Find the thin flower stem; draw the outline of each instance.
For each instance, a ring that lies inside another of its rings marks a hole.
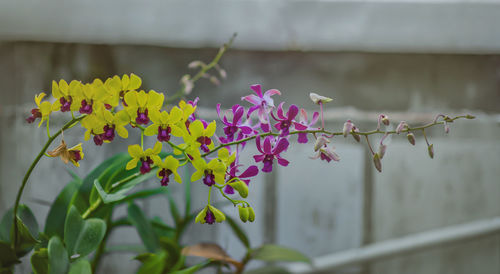
[[[422,132],[425,140],[427,144],[428,147],[430,145],[428,140],[427,137],[425,130],[426,129],[422,129]]]
[[[366,141],[369,148],[373,156],[375,154],[371,145],[369,139],[368,135],[365,135]]]
[[[210,204],[211,198],[212,185],[211,187],[210,185],[208,195],[208,199],[207,204]]]
[[[254,139],[258,136],[264,137],[269,135],[278,136],[278,133],[267,132],[261,134],[252,136],[235,141],[223,144],[218,145],[212,150],[206,153],[202,154],[202,157],[205,157],[215,152],[224,147],[227,147],[233,145],[238,144],[249,141]],[[290,135],[302,133],[308,133],[315,134],[322,133],[327,134],[331,136],[338,136],[343,135],[343,132],[334,132],[328,131],[324,129],[317,129],[315,130],[302,130],[292,131],[289,133]],[[388,131],[376,130],[361,132],[356,132],[357,135],[367,136],[377,134],[386,134],[388,135],[393,134],[397,134],[396,130]],[[426,129],[426,128],[445,123],[442,121],[440,122],[434,122],[418,127],[411,128],[409,127],[400,132],[407,132]],[[468,115],[460,115],[450,119],[449,121],[452,121],[463,118],[467,118]]]
[[[219,51],[212,61],[208,64],[202,67],[202,69],[194,76],[190,80],[193,84],[205,75],[207,71],[217,66],[220,59],[223,55],[231,46],[236,36],[236,32],[231,38],[228,43],[224,44],[224,45]],[[185,89],[186,87],[184,83],[181,88],[175,93],[171,96],[166,99],[166,104],[169,104],[180,98],[184,97],[185,93]]]
[[[46,127],[47,133],[48,138],[50,139],[51,138],[49,126],[49,120],[51,119],[47,119]]]
[[[141,148],[144,149],[144,131],[141,131]]]
[[[234,207],[235,206],[238,204],[244,203],[245,204],[248,206],[250,206],[250,204],[248,202],[240,200],[235,200],[229,197],[223,192],[222,188],[219,188],[219,190],[222,196],[226,198],[228,200],[233,203]]]
[[[321,115],[322,129],[326,128],[325,127],[324,118],[323,105],[322,101],[319,102]]]
[[[51,144],[63,131],[72,127],[76,123],[83,119],[87,115],[83,115],[69,121],[57,132],[53,136],[49,137],[49,138],[39,153],[30,166],[24,177],[20,187],[17,194],[14,206],[13,215],[13,224],[14,228],[13,247],[17,245],[17,213],[21,197],[28,180],[33,170],[41,158],[43,156],[44,156],[46,151]]]

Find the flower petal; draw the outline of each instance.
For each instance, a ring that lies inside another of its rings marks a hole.
[[[135,158],[139,158],[142,157],[143,153],[143,151],[140,145],[136,144],[135,145],[131,145],[128,147],[128,151],[131,157]]]
[[[275,155],[280,154],[280,153],[288,148],[289,144],[288,140],[284,138],[283,138],[281,139],[280,139],[274,149],[273,154]]]

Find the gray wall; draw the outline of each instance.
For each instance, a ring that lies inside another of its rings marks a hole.
[[[255,245],[270,241],[296,248],[311,256],[318,256],[400,236],[499,215],[500,207],[499,161],[500,55],[409,54],[276,52],[231,50],[223,58],[221,64],[228,72],[228,78],[218,88],[207,82],[198,83],[192,96],[199,96],[201,106],[213,109],[219,101],[228,108],[249,92],[249,84],[262,83],[265,88],[278,88],[283,92],[282,99],[313,110],[307,94],[312,91],[336,98],[328,110],[328,127],[340,130],[345,119],[352,117],[365,129],[375,128],[374,112],[384,112],[415,124],[431,119],[437,113],[473,113],[479,117],[474,121],[461,121],[453,123],[448,137],[440,127],[429,132],[437,154],[434,160],[428,158],[425,145],[418,135],[417,147],[411,147],[403,136],[395,136],[389,146],[381,175],[372,167],[366,147],[338,137],[335,143],[342,158],[340,163],[328,164],[307,159],[312,154],[311,145],[297,145],[284,156],[293,162],[289,167],[279,169],[274,176],[259,176],[251,185],[250,199],[258,214],[256,223],[245,225]],[[5,42],[0,44],[0,80],[2,84],[0,111],[0,211],[4,212],[14,202],[14,195],[25,171],[45,140],[45,131],[25,123],[24,119],[33,105],[33,95],[42,91],[49,91],[52,79],[77,79],[88,81],[94,78],[134,72],[143,78],[145,88],[169,93],[177,90],[179,77],[190,71],[185,66],[192,60],[210,61],[216,49],[185,49],[139,46],[117,46],[23,42]],[[339,272],[396,273],[500,273],[500,236],[494,235],[474,241],[393,258],[357,268],[351,268]],[[70,178],[59,160],[44,159],[33,174],[23,200],[31,206],[42,224],[48,209],[48,204]],[[237,257],[244,251],[225,225],[209,226],[194,225],[185,239],[186,243],[215,239]],[[104,159],[138,141],[138,135],[97,149],[92,142],[85,143],[86,157],[80,169],[70,168],[82,176]],[[139,264],[129,260],[134,254],[113,254],[104,260],[100,273],[128,271]],[[155,199],[143,205],[151,216],[158,215],[168,219],[166,199]],[[138,241],[135,231],[123,229],[112,236],[114,243],[133,243]],[[73,143],[80,142],[81,130],[65,133],[67,140]],[[201,206],[206,196],[204,187],[195,187],[194,195]],[[174,183],[170,189],[182,199],[182,188]],[[235,216],[231,206],[224,211]],[[50,123],[56,129],[58,123],[54,121]],[[272,219],[263,217],[270,212]]]

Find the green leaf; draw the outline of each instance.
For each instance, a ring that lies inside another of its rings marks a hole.
[[[206,261],[205,261],[195,265],[188,268],[172,272],[170,273],[173,274],[191,274],[196,273],[196,272],[204,267],[210,263],[210,261],[208,260]]]
[[[17,258],[16,253],[12,248],[10,243],[8,242],[0,241],[0,267],[9,267],[20,262]]]
[[[175,203],[175,201],[171,194],[169,190],[167,188],[166,196],[169,203],[169,205],[170,211],[174,220],[177,225],[180,223],[181,219],[179,211]]]
[[[138,184],[144,181],[149,179],[155,175],[155,170],[153,170],[146,174],[137,176],[136,178],[126,183],[120,187],[115,192],[111,193],[106,192],[103,187],[100,181],[97,178],[94,182],[95,189],[102,199],[104,203],[109,204],[107,203],[119,202],[124,200],[127,198],[126,193],[136,186]],[[165,191],[160,191],[161,194]]]
[[[81,259],[74,262],[72,263],[70,267],[69,274],[92,274],[91,264],[87,260],[83,259]]]
[[[167,252],[166,265],[166,270],[170,271],[172,267],[176,267],[176,262],[178,262],[180,257],[181,257],[181,249],[180,247],[174,239],[165,237],[160,237],[160,240],[159,238],[161,248]]]
[[[98,178],[109,166],[118,161],[125,159],[130,159],[129,153],[120,153],[113,156],[107,159],[99,165],[93,170],[84,178],[82,183],[78,191],[74,197],[71,204],[75,204],[76,208],[81,211],[82,211],[89,207],[89,200],[91,191],[94,185],[94,180]]]
[[[158,217],[154,217],[151,221],[152,226],[156,234],[157,235],[161,237],[173,238],[176,234],[176,229],[167,225]]]
[[[138,233],[145,246],[148,251],[153,252],[158,249],[158,239],[153,229],[151,223],[147,219],[140,208],[136,204],[130,203],[128,207],[128,216],[133,225],[135,226]]]
[[[43,248],[38,250],[33,253],[30,260],[31,262],[32,269],[35,274],[46,274],[48,273],[49,263],[48,254],[48,250],[47,248]]]
[[[49,274],[66,274],[68,270],[69,264],[69,260],[68,253],[64,246],[59,237],[55,236],[50,239],[48,246],[48,250]]]
[[[44,232],[50,237],[57,235],[61,238],[64,238],[64,225],[70,203],[75,192],[79,188],[81,184],[81,180],[74,180],[66,185],[60,193],[52,204],[46,219]]]
[[[122,173],[128,173],[133,174],[133,171],[127,171],[125,168],[127,162],[132,158],[128,157],[124,157],[126,158],[121,158],[117,160],[105,169],[102,173],[96,180],[102,183],[103,189],[109,190],[113,181],[116,181],[120,179],[115,179]],[[91,193],[89,199],[90,204],[94,203],[99,197],[99,194],[96,188],[92,188]],[[95,180],[94,183],[95,186]]]
[[[136,258],[142,262],[143,262],[142,266],[138,269],[138,274],[160,274],[164,272],[165,264],[167,255],[165,251],[161,251],[161,252],[154,254],[149,253],[147,256],[143,256],[140,258]]]
[[[295,250],[278,245],[266,244],[255,250],[252,254],[253,259],[265,261],[270,262],[279,261],[298,262],[302,262],[311,263],[310,259],[301,253]]]
[[[19,217],[16,218],[17,222],[17,228],[18,230],[15,250],[18,257],[21,257],[25,255],[30,252],[32,248],[39,242],[31,233],[27,227],[21,220]],[[12,229],[11,232],[11,240],[14,236],[14,229]]]
[[[254,269],[249,271],[245,271],[244,274],[287,274],[292,273],[285,268],[277,266],[267,266],[262,268]]]
[[[233,219],[228,216],[226,216],[226,221],[230,226],[235,234],[241,242],[247,249],[250,248],[250,243],[248,238],[246,234],[243,230]]]
[[[186,217],[190,214],[191,206],[191,185],[189,181],[184,183],[185,187],[185,211],[184,216]],[[184,167],[184,178],[189,178],[189,169],[186,165],[186,167]]]
[[[106,225],[104,221],[100,219],[94,218],[83,220],[80,214],[75,207],[71,207],[65,222],[64,233],[64,239],[70,255],[79,254],[82,258],[95,250],[103,239],[106,232]]]
[[[39,232],[39,227],[35,217],[29,207],[21,203],[18,207],[18,217],[28,229],[30,234],[37,236]],[[13,208],[10,208],[4,215],[0,223],[0,240],[8,242],[11,242],[11,236],[13,220]]]

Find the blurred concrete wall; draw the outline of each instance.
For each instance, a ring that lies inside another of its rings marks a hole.
[[[201,106],[213,109],[219,101],[228,108],[249,92],[249,84],[260,83],[266,88],[278,88],[284,93],[280,99],[314,109],[307,95],[312,91],[335,98],[329,109],[328,127],[340,130],[344,121],[353,116],[362,129],[374,129],[376,120],[373,111],[393,114],[414,124],[431,119],[438,113],[472,113],[478,116],[478,120],[453,123],[448,137],[441,127],[428,131],[436,154],[434,161],[428,158],[425,145],[418,135],[417,147],[411,147],[403,136],[393,136],[383,161],[383,171],[380,175],[373,167],[365,146],[338,137],[335,143],[342,158],[341,162],[328,164],[307,159],[312,153],[311,145],[297,145],[285,154],[291,165],[280,169],[272,176],[259,176],[250,187],[250,199],[258,214],[256,223],[245,225],[255,246],[270,241],[296,248],[311,256],[318,256],[375,242],[440,227],[500,215],[500,169],[499,117],[500,109],[500,55],[410,54],[278,52],[230,50],[220,63],[228,72],[228,77],[219,88],[201,80],[191,96],[199,96]],[[33,104],[33,96],[41,91],[49,91],[52,79],[77,79],[88,81],[94,78],[133,72],[143,77],[144,88],[168,93],[177,90],[180,77],[189,71],[185,66],[192,60],[210,61],[216,49],[184,49],[144,46],[118,46],[25,42],[2,42],[0,46],[0,80],[2,84],[0,110],[0,209],[2,213],[13,204],[15,192],[28,166],[45,141],[45,131],[23,121]],[[393,258],[360,267],[346,269],[339,273],[476,273],[495,274],[500,272],[500,235],[494,235],[474,241]],[[43,223],[50,202],[70,178],[59,160],[44,159],[33,173],[23,200],[33,208],[39,222]],[[237,257],[242,255],[243,249],[225,225],[210,226],[194,225],[185,239],[186,243],[215,240]],[[82,175],[116,151],[125,151],[127,145],[138,142],[138,135],[96,149],[92,142],[85,143],[86,157],[79,169],[69,168]],[[104,261],[99,273],[121,272],[127,273],[139,264],[130,260],[132,253],[109,254]],[[166,200],[157,198],[143,205],[151,216],[157,215],[169,219]],[[133,243],[139,241],[133,229],[122,229],[112,236],[112,243]],[[80,142],[81,130],[64,133],[67,140],[73,143]],[[205,187],[195,187],[193,196],[200,197],[198,207],[205,201]],[[182,188],[175,184],[170,187],[178,199],[182,200]],[[274,223],[264,217],[269,211],[274,212]],[[236,216],[233,207],[226,207],[224,212]],[[60,124],[50,121],[54,131]]]

